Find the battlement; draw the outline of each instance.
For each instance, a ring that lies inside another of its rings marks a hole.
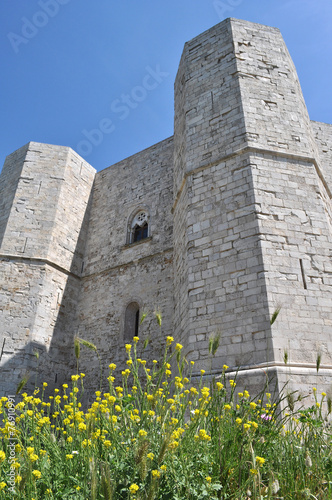
[[[279,29],[229,18],[185,44],[175,83],[174,137],[167,139],[98,173],[70,148],[31,143],[8,156],[0,180],[0,253],[1,371],[0,391],[12,390],[27,370],[53,385],[66,379],[74,368],[73,341],[75,334],[97,344],[103,365],[124,363],[122,346],[139,330],[140,338],[150,338],[148,356],[157,356],[167,335],[174,335],[184,346],[188,359],[195,361],[194,377],[202,368],[220,376],[224,362],[230,366],[230,375],[238,371],[239,384],[257,390],[268,377],[274,376],[279,388],[288,380],[294,389],[306,391],[313,382],[326,390],[332,379],[332,316],[331,305],[332,279],[332,144],[331,125],[310,121],[296,71]],[[82,352],[81,368],[92,380],[98,370],[98,359],[90,352]],[[163,312],[162,333],[151,314],[140,326],[138,317],[147,310]],[[208,352],[209,336],[221,332],[221,345],[212,360]],[[281,307],[278,319],[272,326],[269,321],[276,307]],[[317,375],[316,357],[321,355],[321,369]],[[33,354],[40,350],[38,369]],[[283,363],[287,351],[288,364]]]

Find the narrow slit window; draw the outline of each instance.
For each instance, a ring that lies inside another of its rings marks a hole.
[[[131,302],[127,307],[125,312],[124,329],[124,342],[131,342],[134,336],[138,336],[139,324],[139,305],[135,302]]]
[[[135,320],[135,336],[138,336],[139,322],[139,310],[137,310]]]
[[[301,258],[299,261],[300,262],[300,266],[302,278],[303,284],[304,289],[308,289],[307,288],[306,278],[303,265],[303,262]]]

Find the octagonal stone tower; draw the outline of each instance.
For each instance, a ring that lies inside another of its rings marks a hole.
[[[331,381],[332,368],[331,247],[331,164],[318,148],[324,144],[323,151],[331,150],[331,127],[323,124],[317,125],[310,122],[295,69],[279,30],[230,18],[185,44],[175,84],[174,179],[174,245],[175,315],[176,335],[180,336],[197,369],[209,369],[208,338],[216,332],[221,333],[221,345],[212,361],[212,372],[218,375],[224,362],[234,373],[238,370],[242,385],[258,388],[267,376],[275,375],[280,387],[288,380],[295,387],[305,390],[318,379],[326,388]],[[277,308],[281,308],[278,320],[271,326],[270,319]],[[317,355],[323,357],[319,375],[316,370]]]
[[[238,372],[238,384],[255,392],[262,388],[267,378],[274,379],[278,392],[287,381],[290,388],[307,393],[314,384],[327,392],[332,380],[332,125],[310,122],[294,65],[278,29],[229,18],[190,41],[184,47],[175,84],[175,135],[98,173],[69,148],[30,143],[8,157],[0,179],[0,352],[1,364],[0,393],[11,391],[26,371],[54,384],[65,380],[74,368],[73,338],[76,333],[97,345],[103,367],[115,360],[119,367],[125,366],[123,345],[138,328],[141,339],[150,338],[149,357],[157,357],[167,335],[172,335],[185,346],[187,358],[195,361],[194,377],[199,377],[201,368],[218,377],[227,363],[230,378]],[[86,393],[92,392],[100,370],[97,357],[85,350],[80,360],[80,369],[87,374]],[[148,226],[138,241],[131,237],[133,220],[142,211]],[[139,315],[146,311],[161,310],[164,319],[161,332],[152,313],[142,325],[138,325]],[[209,337],[220,333],[220,345],[214,357],[208,353]],[[274,310],[281,308],[276,322],[270,323]],[[36,350],[40,355],[36,369]]]
[[[1,364],[0,393],[15,391],[20,380],[26,375],[30,375],[28,387],[43,380],[58,385],[67,375],[71,357],[73,337],[75,333],[76,305],[78,299],[82,262],[85,242],[86,222],[90,195],[95,173],[94,169],[69,148],[31,142],[7,157],[1,176],[0,195],[0,269],[1,273],[0,304],[1,319],[0,334]]]

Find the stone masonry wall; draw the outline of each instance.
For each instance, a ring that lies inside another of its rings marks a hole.
[[[319,122],[311,121],[312,132],[318,149],[319,154],[320,166],[325,180],[328,186],[330,191],[332,191],[332,125]]]
[[[278,319],[273,326],[273,344],[276,362],[283,366],[284,353],[288,353],[288,365],[293,366],[295,371],[305,368],[304,380],[308,383],[308,367],[316,373],[316,360],[319,353],[322,358],[322,368],[332,368],[332,323],[331,300],[332,273],[331,234],[321,193],[325,191],[313,164],[262,155],[251,158],[255,175],[256,197],[262,242],[262,249],[270,304],[281,309]],[[330,205],[331,201],[325,193],[325,198]]]
[[[249,157],[245,154],[239,157],[238,153],[246,144],[246,133],[233,35],[234,20],[227,20],[185,44],[175,87],[175,131],[174,184],[175,188],[174,217],[175,291],[177,295],[175,314],[177,330],[183,335],[183,309],[186,320],[187,336],[184,341],[188,355],[196,361],[195,368],[197,374],[201,368],[220,374],[224,363],[234,369],[265,364],[268,359],[273,359],[264,271],[259,239],[259,230],[255,210],[255,198]],[[221,333],[220,347],[213,359],[209,359],[208,348],[209,337]]]
[[[9,375],[2,379],[0,390],[16,389],[19,380],[26,372],[30,372],[30,381],[34,384],[37,367],[49,381],[54,383],[57,377],[63,378],[68,370],[69,357],[66,343],[73,334],[72,329],[75,320],[79,277],[76,273],[81,269],[83,235],[85,231],[85,218],[95,171],[75,153],[68,148],[31,143],[7,158],[1,178],[1,206],[12,208],[6,214],[6,221],[2,225],[4,232],[0,252],[0,264],[2,281],[0,305],[1,321],[1,334],[0,339],[2,372]],[[36,350],[40,353],[39,360],[33,355]],[[16,182],[11,181],[15,175]]]
[[[12,207],[21,172],[28,147],[26,144],[25,146],[17,150],[8,157],[6,165],[3,168],[1,173],[0,192],[0,246],[1,246]]]
[[[241,22],[232,23],[243,110],[246,128],[247,149],[251,151],[250,161],[252,172],[269,306],[271,313],[276,307],[281,306],[279,317],[272,328],[273,364],[278,367],[280,385],[290,379],[289,375],[296,377],[297,385],[305,392],[316,382],[316,358],[319,353],[322,357],[322,369],[331,369],[332,314],[330,305],[331,295],[331,228],[329,221],[331,216],[330,167],[328,163],[331,138],[327,139],[330,127],[310,122],[294,65],[278,30]],[[285,351],[288,355],[288,367],[283,362]],[[327,390],[327,379],[323,377],[321,384]]]
[[[79,310],[79,336],[94,343],[98,348],[105,370],[111,361],[124,367],[124,318],[126,307],[132,302],[138,302],[141,314],[148,311],[148,316],[140,327],[139,334],[142,341],[149,337],[150,345],[143,357],[157,356],[167,335],[172,335],[173,319],[173,300],[172,257],[173,251],[172,230],[173,226],[171,213],[173,169],[172,163],[173,147],[173,139],[170,138],[97,174],[94,188],[86,251]],[[149,212],[150,237],[140,242],[128,245],[127,236],[127,228],[132,215],[141,208]],[[83,347],[80,367],[94,381],[98,373],[98,359]],[[154,311],[161,311],[163,319],[161,332],[154,316]]]
[[[186,350],[197,360],[196,369],[211,367],[218,373],[224,361],[235,371],[238,366],[245,376],[264,369],[282,373],[284,351],[289,348],[292,354],[287,370],[300,377],[303,388],[314,381],[300,371],[304,368],[314,370],[317,351],[327,363],[321,368],[331,370],[331,335],[330,284],[331,248],[330,244],[331,196],[328,186],[329,167],[326,161],[329,151],[328,126],[314,125],[310,122],[295,69],[279,30],[241,21],[229,19],[187,43],[181,61],[175,89],[175,160],[174,249],[178,272],[175,283],[180,302],[188,304],[185,311],[188,335]],[[208,336],[221,331],[221,346],[213,360],[208,357]],[[269,319],[278,305],[283,305],[279,318],[271,330]],[[175,317],[181,316],[181,306],[176,305]],[[187,250],[183,258],[183,240]]]

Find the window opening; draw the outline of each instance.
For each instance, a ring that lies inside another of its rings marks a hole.
[[[124,331],[124,342],[131,342],[134,336],[138,336],[139,324],[139,305],[135,302],[131,302],[127,307],[125,312]]]
[[[134,229],[133,238],[133,242],[137,242],[142,240],[143,239],[147,238],[148,234],[148,224],[146,223],[144,223],[144,225],[140,227],[141,226],[136,226]]]
[[[130,234],[129,243],[135,243],[141,241],[149,236],[149,232],[148,215],[146,211],[139,211],[135,216],[132,221],[130,230]]]
[[[3,342],[0,356],[0,361],[1,359],[3,354],[6,341],[6,338],[4,338]]]
[[[135,320],[135,336],[138,336],[139,320],[139,310],[137,310]]]
[[[304,270],[303,263],[302,259],[299,259],[301,272],[302,278],[304,289],[307,289],[307,286],[305,274]]]

